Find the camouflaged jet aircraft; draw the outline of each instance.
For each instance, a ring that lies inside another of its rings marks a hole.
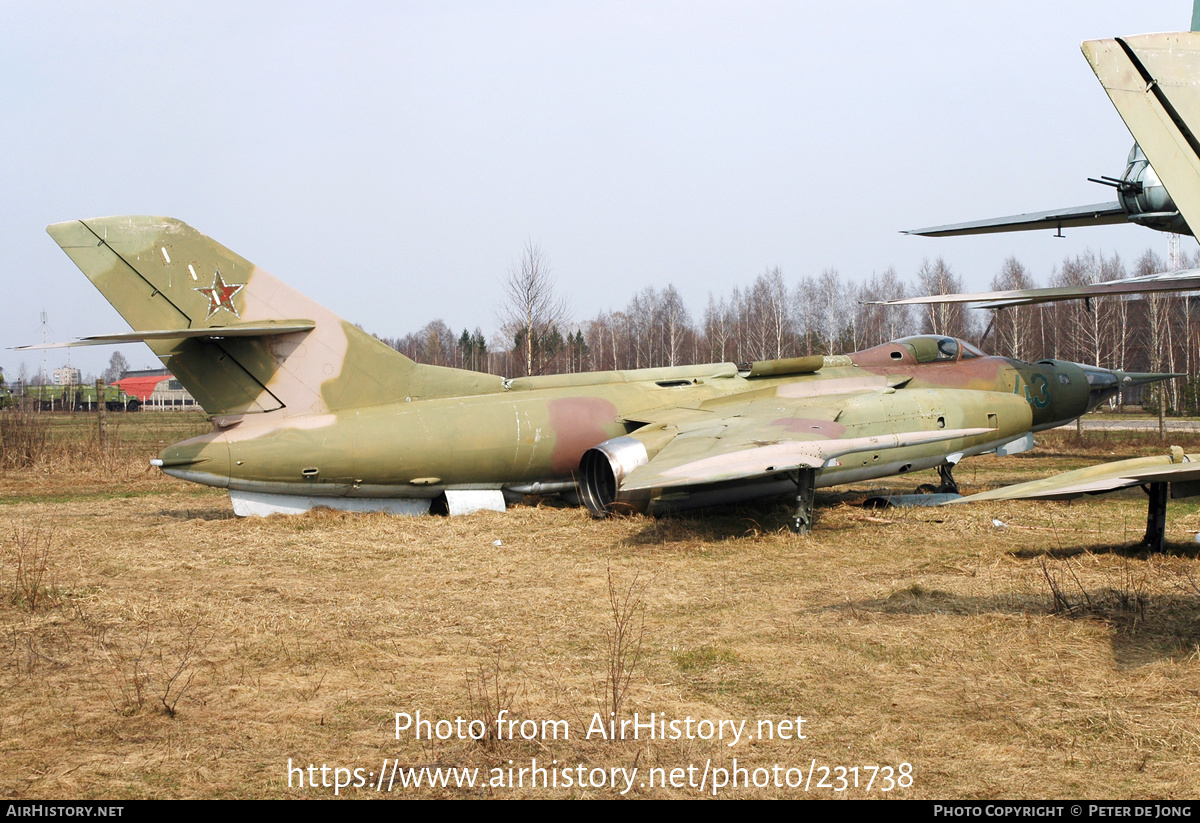
[[[47,231],[135,330],[83,339],[82,345],[144,340],[211,416],[214,432],[168,447],[153,463],[174,477],[228,489],[237,515],[299,512],[315,506],[408,513],[504,509],[506,496],[552,492],[582,501],[597,516],[624,510],[654,513],[776,495],[795,498],[794,531],[811,530],[814,489],[937,467],[944,491],[956,490],[951,469],[964,457],[986,453],[1013,454],[1030,448],[1033,433],[1071,421],[1125,387],[1176,375],[1130,374],[1050,359],[1033,364],[987,355],[964,341],[935,336],[910,337],[848,355],[512,379],[415,363],[291,289],[236,254],[179,221],[158,217],[111,217],[55,224]],[[1180,33],[1088,42],[1083,47],[1093,68],[1189,226],[1200,223],[1200,34]],[[1037,486],[1038,495],[1086,493],[1143,482],[1152,492],[1147,538],[1161,543],[1167,483],[1176,481],[1175,493],[1200,493],[1187,456],[1173,455],[1167,467],[1127,463]],[[1143,291],[1194,289],[1199,271],[1071,288],[935,297],[1007,305]]]
[[[578,497],[597,517],[616,511],[660,512],[776,495],[794,497],[793,531],[811,530],[814,488],[939,468],[945,489],[954,490],[952,467],[965,457],[986,453],[1014,454],[1032,447],[1032,433],[1069,422],[1126,386],[1169,376],[1128,374],[1052,359],[1033,364],[987,355],[964,341],[938,336],[910,337],[848,355],[507,379],[492,375],[415,363],[182,222],[165,217],[129,216],[72,221],[48,226],[49,233],[134,330],[82,339],[80,346],[144,340],[212,418],[213,432],[170,446],[152,463],[171,476],[228,490],[238,516],[303,511],[315,506],[422,514],[435,506],[451,513],[504,508],[506,496],[545,492]]]

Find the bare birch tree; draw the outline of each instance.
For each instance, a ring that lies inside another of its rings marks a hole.
[[[759,344],[765,356],[777,359],[784,357],[785,349],[790,348],[790,340],[793,334],[793,320],[791,315],[787,289],[780,268],[775,267],[756,279],[751,294],[755,307],[756,319],[761,329]]]
[[[543,341],[552,329],[567,325],[568,313],[565,301],[555,294],[555,284],[548,259],[537,245],[528,240],[523,252],[521,262],[511,268],[505,283],[505,314],[503,326],[514,351],[522,354],[526,376],[540,372],[544,366],[542,347]]]
[[[970,337],[971,320],[962,304],[927,304],[924,322],[924,332],[962,338]],[[922,294],[927,295],[952,294],[964,291],[961,278],[954,274],[943,258],[939,257],[932,265],[926,259],[916,274]]]
[[[805,280],[796,294],[797,303],[803,312],[807,308],[808,328],[818,345],[813,352],[827,355],[838,354],[838,342],[849,323],[850,313],[845,303],[845,287],[836,269],[826,268],[816,281]]]
[[[1014,306],[995,310],[994,321],[995,340],[994,353],[1016,359],[1025,359],[1034,346],[1033,336],[1035,329],[1034,308]],[[1009,256],[991,283],[991,289],[997,291],[1035,288],[1036,284],[1026,269],[1014,256]]]
[[[675,286],[671,283],[662,293],[660,297],[661,306],[660,313],[662,322],[661,326],[664,338],[665,365],[672,366],[680,365],[684,358],[683,353],[687,338],[691,336],[691,318]]]

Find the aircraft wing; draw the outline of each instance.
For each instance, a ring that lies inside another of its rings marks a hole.
[[[781,417],[774,403],[759,410],[746,410],[744,414],[696,421],[680,427],[679,433],[649,461],[631,471],[620,484],[622,492],[707,484],[763,477],[802,468],[822,468],[844,455],[978,436],[993,430],[985,428],[944,429],[851,437],[840,436],[843,429],[825,409],[807,409],[808,417]]]
[[[929,295],[890,301],[876,301],[881,305],[932,304],[951,303],[978,303],[977,308],[1000,308],[1049,302],[1116,295],[1200,290],[1200,269],[1190,269],[1173,272],[1152,274],[1143,276],[1096,283],[1080,286],[1039,288],[987,292]]]
[[[938,237],[1047,229],[1056,229],[1127,223],[1127,214],[1118,202],[1113,202],[1088,205],[953,224],[904,231],[903,234]]]
[[[1187,455],[1177,448],[1172,450],[1172,454],[1118,461],[1077,470],[1039,480],[1010,486],[961,498],[951,503],[975,502],[993,500],[1034,499],[1066,500],[1154,483],[1181,483],[1200,480],[1200,454]],[[1175,497],[1191,495],[1178,493],[1184,490],[1176,488]]]

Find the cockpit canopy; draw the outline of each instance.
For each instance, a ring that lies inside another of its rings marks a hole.
[[[893,345],[901,345],[908,349],[918,363],[952,362],[961,359],[969,359],[986,356],[981,350],[966,341],[946,336],[934,335],[917,335],[903,338],[893,341]]]
[[[896,366],[916,364],[950,363],[987,356],[984,352],[966,341],[943,335],[916,335],[896,340],[855,353],[850,357],[856,366]]]

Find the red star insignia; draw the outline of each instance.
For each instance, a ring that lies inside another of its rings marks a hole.
[[[233,296],[243,289],[245,284],[227,284],[219,270],[215,272],[212,286],[208,288],[198,288],[192,289],[208,297],[209,303],[207,320],[221,309],[226,309],[241,319],[238,311],[232,300]]]

